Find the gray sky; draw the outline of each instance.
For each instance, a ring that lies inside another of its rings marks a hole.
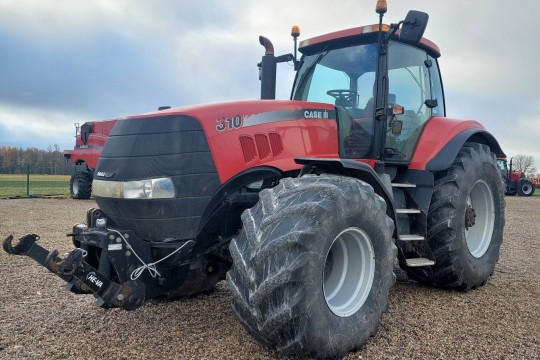
[[[44,148],[57,143],[63,149],[73,147],[74,123],[112,118],[152,111],[161,105],[179,106],[193,104],[259,98],[258,63],[264,51],[258,43],[258,35],[265,35],[273,41],[277,54],[292,52],[291,25],[299,25],[304,39],[337,30],[376,23],[375,0],[343,0],[331,2],[315,0],[274,1],[108,0],[0,0],[0,145]],[[506,0],[389,0],[385,23],[401,21],[410,9],[428,12],[430,19],[425,35],[442,49],[440,62],[449,117],[478,120],[497,138],[507,155],[525,154],[534,156],[536,169],[540,169],[540,8],[540,0],[523,0],[518,3]],[[278,67],[278,98],[288,98],[294,74],[291,66],[283,64]]]

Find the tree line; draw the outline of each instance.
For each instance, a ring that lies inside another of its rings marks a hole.
[[[59,145],[48,145],[47,150],[30,147],[24,149],[8,146],[0,146],[0,174],[25,174],[29,171],[33,174],[68,175],[72,174],[74,165],[65,159]],[[512,158],[513,169],[524,173],[529,177],[540,177],[540,174],[534,166],[534,160],[532,156],[519,154]]]
[[[58,144],[48,146],[46,150],[30,147],[24,149],[20,147],[19,148],[8,146],[0,146],[0,174],[25,174],[29,172],[32,174],[68,175],[73,172],[73,164],[65,160]]]

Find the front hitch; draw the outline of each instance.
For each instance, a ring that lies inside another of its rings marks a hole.
[[[52,271],[47,264],[47,258],[49,254],[49,251],[40,246],[36,242],[41,238],[35,234],[28,234],[24,236],[19,239],[17,244],[13,246],[13,234],[9,234],[4,240],[2,245],[5,252],[9,254],[16,255],[26,255],[30,257],[43,266],[47,268]],[[65,281],[70,281],[64,278],[63,278]]]
[[[37,244],[40,237],[35,234],[28,234],[20,238],[17,244],[13,246],[13,235],[9,234],[3,241],[3,249],[8,253],[14,255],[25,255],[30,257],[56,275],[68,282],[67,286],[69,290],[79,293],[94,293],[98,299],[97,304],[100,306],[110,306],[119,307],[129,310],[133,310],[139,307],[144,303],[145,297],[145,287],[141,282],[133,281],[128,285],[124,284],[120,284],[110,280],[93,267],[86,263],[83,259],[83,253],[82,249],[75,249],[63,257],[65,258],[60,257],[57,250],[49,251]]]
[[[19,239],[19,243],[14,246],[12,245],[13,235],[9,234],[3,242],[3,247],[4,251],[10,254],[17,255],[26,255],[35,243],[39,238],[39,236],[35,234],[28,234],[23,237]]]

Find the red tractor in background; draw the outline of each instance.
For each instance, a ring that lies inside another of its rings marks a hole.
[[[70,161],[75,164],[75,170],[70,179],[70,194],[73,199],[90,199],[92,191],[92,183],[96,166],[103,147],[110,132],[117,120],[107,120],[105,121],[97,121],[87,122],[80,126],[76,122],[75,145],[74,150],[64,150],[63,154],[67,161]]]
[[[516,194],[522,196],[532,196],[535,191],[535,185],[531,179],[527,179],[524,173],[517,170],[513,170],[512,165],[512,159],[511,157],[509,164],[506,158],[502,159],[497,159],[497,164],[503,178],[505,189],[505,195],[510,196],[515,196]]]
[[[485,285],[495,268],[503,236],[505,201],[503,183],[495,158],[506,158],[496,139],[477,121],[447,118],[438,61],[439,47],[422,37],[429,15],[411,10],[403,21],[388,26],[382,23],[386,1],[377,1],[378,24],[343,30],[300,42],[301,60],[290,54],[275,57],[272,42],[261,36],[259,41],[266,48],[260,66],[261,99],[168,109],[116,121],[103,149],[94,175],[93,194],[98,207],[88,210],[85,222],[74,226],[69,235],[75,248],[63,257],[38,245],[35,233],[24,236],[14,245],[12,234],[4,240],[3,249],[10,254],[27,255],[67,282],[68,291],[94,295],[98,307],[136,309],[152,298],[190,296],[212,289],[218,281],[228,279],[234,313],[247,332],[261,343],[286,354],[317,358],[339,358],[362,345],[376,332],[381,315],[387,310],[389,291],[395,282],[394,261],[412,278],[426,286],[467,291]],[[290,61],[297,72],[290,100],[275,100],[276,64]],[[300,31],[293,27],[295,43]]]

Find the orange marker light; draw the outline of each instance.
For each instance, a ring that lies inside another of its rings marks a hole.
[[[404,108],[403,106],[395,105],[392,108],[392,114],[395,115],[399,115],[404,114]]]

